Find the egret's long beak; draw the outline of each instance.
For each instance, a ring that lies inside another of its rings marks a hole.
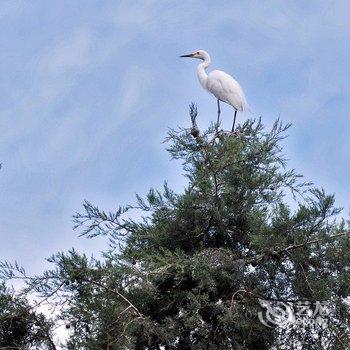
[[[193,54],[189,54],[180,56],[181,57],[192,57],[195,55]]]

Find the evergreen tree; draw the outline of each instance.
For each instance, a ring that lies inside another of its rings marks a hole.
[[[14,291],[5,287],[4,283],[0,283],[0,349],[28,349],[41,347],[52,350],[56,348],[51,338],[51,325],[42,314],[35,313],[24,297],[15,296]]]
[[[67,349],[247,349],[349,349],[349,305],[346,301],[350,291],[349,279],[350,245],[348,223],[338,219],[340,209],[334,207],[334,197],[304,181],[294,170],[288,170],[281,143],[289,126],[276,122],[270,131],[265,130],[260,120],[244,122],[236,134],[221,132],[215,124],[202,134],[196,124],[197,111],[193,104],[191,108],[192,129],[170,130],[167,140],[172,158],[181,160],[188,183],[182,194],[174,193],[166,183],[161,191],[151,189],[145,199],[138,195],[136,204],[118,208],[115,212],[105,212],[88,202],[84,202],[84,211],[74,216],[75,226],[85,237],[108,236],[109,247],[103,254],[103,260],[89,258],[73,249],[69,252],[56,254],[48,260],[55,266],[40,276],[28,277],[24,272],[2,267],[3,277],[9,279],[20,274],[27,282],[27,291],[34,291],[58,310],[57,317],[65,322],[70,331]],[[334,308],[326,316],[327,326],[295,325],[287,329],[265,326],[257,316],[264,312],[264,303],[293,303],[318,305],[328,300]],[[141,215],[141,220],[132,220],[134,211]]]

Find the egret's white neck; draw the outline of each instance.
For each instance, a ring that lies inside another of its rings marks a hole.
[[[197,68],[197,72],[198,78],[203,88],[206,88],[206,84],[208,76],[205,70],[210,64],[211,63],[210,56],[207,54],[206,53],[204,61],[200,64],[199,64]]]

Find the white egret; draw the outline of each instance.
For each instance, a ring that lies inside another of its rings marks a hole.
[[[191,54],[179,56],[184,57],[196,58],[204,61],[197,66],[197,74],[200,82],[203,88],[213,94],[217,98],[218,116],[217,123],[219,123],[220,113],[220,101],[224,102],[232,106],[235,110],[232,131],[234,131],[236,117],[237,111],[243,111],[247,106],[245,96],[241,87],[235,79],[223,71],[218,70],[214,70],[207,74],[206,69],[210,64],[211,62],[209,54],[203,50],[198,50]]]

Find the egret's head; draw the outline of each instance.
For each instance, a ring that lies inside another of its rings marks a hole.
[[[204,60],[208,60],[210,58],[208,53],[206,51],[202,50],[198,50],[192,53],[187,55],[183,55],[179,57],[187,57],[200,59],[204,61]]]

